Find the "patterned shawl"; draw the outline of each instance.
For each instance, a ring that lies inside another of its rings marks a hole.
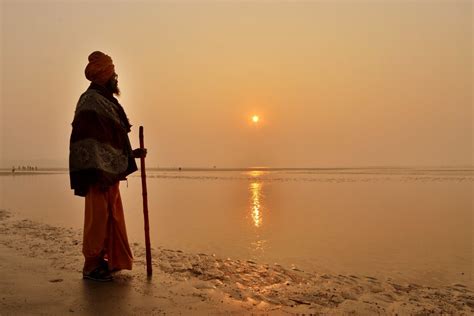
[[[126,176],[137,170],[137,166],[133,157],[131,145],[127,134],[131,127],[123,109],[117,100],[105,88],[92,83],[88,90],[81,95],[77,104],[73,121],[70,142],[69,166],[71,187],[76,195],[85,196],[90,185],[98,184],[104,189],[120,180],[124,180]]]

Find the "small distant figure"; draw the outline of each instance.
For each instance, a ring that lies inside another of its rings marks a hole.
[[[180,167],[177,169],[180,171],[183,169]]]
[[[12,173],[15,173],[15,167],[12,167]]]
[[[123,108],[119,102],[114,96],[119,96],[118,77],[111,57],[99,51],[95,51],[88,56],[89,62],[85,69],[85,76],[91,83],[89,87],[81,96],[77,104],[73,122],[70,143],[69,170],[71,187],[76,195],[85,197],[85,212],[82,250],[85,260],[83,268],[83,278],[98,281],[108,281],[112,280],[111,272],[125,269],[132,270],[133,257],[129,244],[126,230],[124,214],[119,187],[119,182],[138,169],[134,159],[146,157],[146,149],[139,149],[132,150],[128,135],[131,130],[131,125]]]

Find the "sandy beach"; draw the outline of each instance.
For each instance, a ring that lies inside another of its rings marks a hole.
[[[2,315],[58,314],[70,314],[81,315],[110,313],[123,315],[144,314],[148,315],[211,314],[261,315],[316,314],[381,314],[404,315],[445,314],[467,315],[474,313],[474,292],[464,284],[448,284],[443,287],[431,287],[413,283],[403,284],[396,283],[387,275],[385,279],[376,278],[369,275],[322,274],[317,271],[304,271],[294,267],[285,267],[276,263],[272,265],[251,261],[235,260],[202,253],[187,253],[174,249],[153,248],[154,272],[152,279],[146,277],[143,245],[136,243],[132,245],[135,257],[134,270],[116,273],[113,283],[98,283],[82,280],[81,230],[52,226],[16,216],[4,209],[0,213],[0,226],[1,268],[4,274],[0,284],[1,297],[0,310]]]

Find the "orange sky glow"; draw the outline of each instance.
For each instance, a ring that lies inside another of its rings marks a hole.
[[[195,1],[191,2],[171,1],[120,2],[106,1],[4,1],[1,6],[0,168],[29,163],[44,166],[67,166],[70,126],[78,96],[89,86],[83,72],[90,52],[100,50],[112,56],[115,63],[122,95],[120,99],[133,125],[130,136],[134,146],[138,146],[138,126],[144,125],[149,153],[147,166],[154,167],[246,167],[255,165],[273,167],[390,166],[419,166],[472,165],[473,126],[473,44],[472,23],[473,5],[471,1],[306,1],[284,2],[260,1],[240,2]],[[251,118],[259,115],[258,124]]]

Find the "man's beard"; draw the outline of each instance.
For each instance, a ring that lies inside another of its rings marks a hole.
[[[116,78],[112,78],[107,82],[106,87],[111,93],[117,96],[120,96],[120,90],[118,86],[118,80],[114,79]]]

